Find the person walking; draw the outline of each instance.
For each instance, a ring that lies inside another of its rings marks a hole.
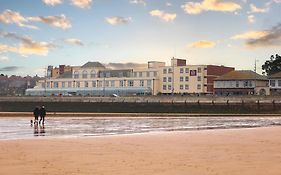
[[[40,109],[40,116],[39,125],[41,122],[41,120],[43,125],[44,125],[46,113],[46,109],[45,108],[43,104]]]
[[[37,105],[33,111],[34,119],[34,125],[37,124],[38,124],[38,118],[40,114],[40,110],[38,106]]]

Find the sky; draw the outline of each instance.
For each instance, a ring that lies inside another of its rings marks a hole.
[[[261,66],[271,55],[280,54],[281,46],[281,0],[23,0],[0,0],[0,73],[11,75],[35,75],[44,76],[45,69],[49,65],[57,66],[61,64],[81,66],[89,61],[97,61],[105,64],[114,63],[146,63],[150,61],[162,61],[169,64],[172,57],[186,59],[188,64],[210,64],[230,66],[240,70],[253,70],[257,59],[257,71],[261,73]]]

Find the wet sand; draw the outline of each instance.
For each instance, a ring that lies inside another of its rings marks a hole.
[[[139,175],[184,175],[188,174],[197,175],[240,175],[244,174],[267,175],[281,175],[281,127],[277,127],[242,129],[214,130],[209,130],[178,132],[169,132],[125,135],[81,138],[58,138],[19,140],[0,141],[0,174],[28,174],[33,175],[40,174],[61,175],[59,174],[112,175],[130,175],[134,174]]]

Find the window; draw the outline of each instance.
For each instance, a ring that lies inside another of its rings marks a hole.
[[[271,87],[275,87],[275,80],[270,80],[270,85]]]
[[[198,90],[202,89],[201,88],[201,84],[198,84],[197,87]]]
[[[180,82],[183,82],[184,81],[184,77],[180,77]]]
[[[163,77],[163,82],[167,82],[167,77]]]
[[[198,76],[197,79],[197,81],[201,81],[201,76]]]
[[[239,85],[239,81],[236,81],[236,86],[238,89]]]
[[[86,80],[84,83],[84,87],[88,88],[89,86],[89,84]]]
[[[249,81],[249,87],[250,87],[254,86],[252,85],[252,81]]]
[[[180,86],[180,90],[183,90],[183,87],[185,86],[181,85]]]
[[[281,80],[278,80],[278,85],[280,88],[281,84]]]
[[[244,81],[244,87],[248,87],[248,81]]]
[[[62,82],[62,88],[65,88],[65,82]]]
[[[105,75],[105,77],[108,77],[106,78],[110,77],[110,72],[106,72]]]
[[[80,72],[76,71],[74,73],[74,78],[79,78],[79,73]]]
[[[201,73],[201,68],[199,67],[198,69],[198,73]]]
[[[180,73],[184,73],[184,68],[180,68]]]
[[[151,87],[152,83],[152,80],[147,80],[147,86],[150,87]]]
[[[134,81],[132,80],[128,80],[128,86],[133,87],[134,85]]]
[[[144,85],[144,80],[140,80],[140,86],[143,87]]]
[[[104,83],[102,81],[98,81],[98,82],[97,86],[100,87],[102,87],[102,83]]]
[[[189,85],[187,83],[185,86],[185,90],[188,90],[189,89]]]
[[[58,82],[54,82],[54,88],[58,88]]]
[[[139,72],[139,77],[142,77],[143,73],[142,75],[142,72]]]
[[[109,81],[108,80],[103,83],[105,83],[105,87],[109,87]]]
[[[113,79],[111,82],[111,87],[115,87],[115,81]]]
[[[82,78],[87,78],[87,74],[88,74],[86,70],[84,70],[82,74]]]
[[[170,77],[168,77],[168,82],[172,82],[172,78]]]
[[[122,80],[119,81],[119,86],[122,87],[124,86],[124,81]]]
[[[79,88],[80,88],[80,82],[76,82],[76,87]]]
[[[167,86],[165,85],[163,85],[163,90],[167,90]]]
[[[137,77],[137,72],[134,72],[134,77]]]
[[[170,84],[169,86],[168,84],[168,90],[171,90],[172,89]]]
[[[91,72],[91,76],[90,74],[91,78],[96,78],[96,73],[93,69]]]
[[[155,70],[154,75],[155,78],[157,76],[157,72]]]
[[[72,87],[71,82],[68,82],[68,86],[69,88]]]
[[[96,87],[97,85],[96,81],[92,81],[92,87]]]
[[[187,75],[185,78],[186,83],[188,80],[189,82],[189,77]]]
[[[185,68],[185,73],[189,73],[189,68]]]
[[[169,68],[168,71],[168,73],[172,73],[172,68]]]
[[[150,72],[146,72],[146,77],[150,77]]]

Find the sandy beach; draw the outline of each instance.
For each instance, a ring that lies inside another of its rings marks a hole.
[[[0,141],[0,174],[10,175],[25,174],[31,175],[42,174],[58,175],[62,174],[109,175],[130,175],[134,174],[141,175],[184,175],[188,174],[197,175],[239,175],[243,174],[268,175],[281,175],[281,127],[277,127],[242,129],[214,130],[191,131],[181,132],[172,132],[154,133],[127,135],[78,138],[42,138]]]

